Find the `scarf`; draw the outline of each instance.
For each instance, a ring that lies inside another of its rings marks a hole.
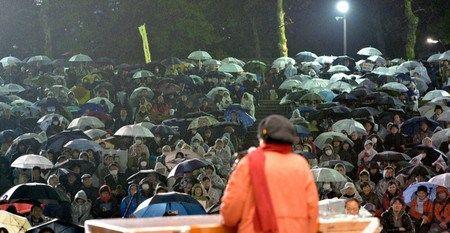
[[[420,212],[418,213],[423,214],[424,212],[424,205],[428,198],[426,198],[422,200],[421,201],[418,197],[417,199],[417,212]]]
[[[291,145],[287,144],[262,144],[255,150],[249,153],[249,163],[251,183],[256,206],[255,208],[254,225],[255,230],[260,232],[269,233],[278,232],[278,228],[275,214],[271,198],[265,172],[265,158],[264,151],[271,151],[286,154],[290,153],[292,149]]]

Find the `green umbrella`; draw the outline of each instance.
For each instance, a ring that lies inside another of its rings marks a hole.
[[[70,58],[69,61],[70,62],[92,62],[93,60],[88,55],[80,54],[82,53],[75,55]]]
[[[265,63],[258,60],[251,60],[244,65],[243,69],[248,72],[260,74],[265,74],[267,70],[267,66]]]
[[[324,148],[325,144],[331,143],[332,141],[336,139],[336,140],[348,142],[352,147],[354,144],[345,134],[338,132],[323,132],[325,133],[321,133],[315,140],[314,143],[318,148],[322,150]]]
[[[145,78],[154,77],[154,74],[151,72],[147,70],[140,70],[133,74],[132,78],[135,79]]]
[[[232,63],[224,63],[219,67],[218,71],[230,73],[238,73],[243,72],[243,71],[242,67],[236,64]]]
[[[311,173],[313,174],[315,182],[331,182],[329,183],[338,182],[343,182],[347,181],[347,178],[345,177],[336,170],[329,168],[313,168],[315,169],[311,169]]]
[[[8,84],[0,86],[0,92],[9,93],[19,93],[25,91],[25,89],[21,86],[17,84],[9,83],[11,84]]]
[[[189,54],[188,59],[196,60],[201,61],[205,60],[212,59],[212,58],[208,52],[202,51],[194,51]]]
[[[332,130],[335,132],[341,132],[345,131],[348,134],[350,134],[354,132],[361,134],[367,134],[367,133],[364,126],[359,122],[352,119],[344,119],[338,121],[332,125]]]

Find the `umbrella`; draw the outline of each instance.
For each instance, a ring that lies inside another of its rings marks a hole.
[[[333,63],[333,61],[337,58],[333,56],[321,56],[317,57],[314,61],[316,61],[320,63],[321,64],[329,64]]]
[[[385,84],[380,88],[383,90],[393,91],[403,93],[408,91],[408,88],[403,84],[396,82],[390,82]]]
[[[166,193],[157,194],[151,198],[146,200],[139,205],[133,214],[133,216],[138,218],[153,217],[160,217],[168,215],[178,215],[182,216],[187,215],[205,215],[206,213],[203,207],[196,199],[191,196],[187,194],[178,193],[174,192]]]
[[[304,51],[300,52],[295,55],[295,59],[300,62],[311,62],[318,58],[318,56],[314,53],[307,51]]]
[[[219,123],[214,117],[208,116],[204,116],[196,118],[189,124],[188,129],[188,130],[201,128],[202,127],[206,127],[213,126]]]
[[[340,102],[345,102],[354,101],[358,100],[358,98],[352,94],[350,93],[344,92],[344,93],[337,95],[333,100],[333,101]]]
[[[337,96],[333,91],[328,89],[324,89],[324,90],[319,91],[317,94],[321,96],[324,100],[324,101],[328,103],[333,101],[333,99]]]
[[[135,125],[137,125],[142,126],[150,130],[151,128],[155,126],[156,125],[150,122],[141,122]]]
[[[338,82],[334,82],[328,85],[328,88],[331,90],[341,92],[345,92],[350,93],[352,91],[353,87],[349,84],[343,81],[336,81]]]
[[[336,132],[344,132],[344,131],[348,134],[350,134],[354,132],[361,134],[367,134],[367,133],[363,125],[359,122],[352,119],[344,119],[338,121],[332,125],[332,130]]]
[[[5,57],[0,60],[0,64],[1,63],[3,67],[14,66],[23,62],[19,59],[15,57],[9,56],[7,57]]]
[[[267,69],[267,65],[265,63],[258,60],[251,60],[244,65],[243,69],[248,72],[256,73],[257,74],[261,74],[261,75],[266,73]]]
[[[53,163],[45,157],[39,155],[31,154],[26,154],[28,155],[23,155],[17,158],[11,165],[11,167],[25,169],[32,169],[37,166],[38,167],[42,169],[49,169],[53,168]]]
[[[432,177],[428,182],[436,185],[441,186],[448,188],[450,188],[450,173],[445,173],[443,174],[442,174]]]
[[[51,229],[55,232],[62,233],[84,233],[85,231],[83,227],[69,222],[65,222],[58,219],[54,219],[34,227],[30,228],[27,232],[28,233],[38,233],[42,232],[43,229]]]
[[[435,108],[439,105],[433,104],[427,104],[422,106],[418,109],[418,110],[421,116],[424,116],[428,118],[432,118],[435,113]],[[438,118],[438,121],[442,120],[443,121],[450,121],[449,115],[446,115],[445,117],[445,112],[449,112],[450,110],[450,108],[446,106],[441,106],[444,112],[442,114],[439,118],[441,119],[439,120]]]
[[[310,61],[312,62],[302,62],[301,64],[303,69],[304,68],[311,68],[315,70],[316,72],[320,72],[320,69],[324,68],[323,67],[319,62],[315,61]]]
[[[429,101],[439,97],[450,97],[450,95],[447,91],[441,90],[432,90],[425,94],[425,96],[421,99]]]
[[[321,133],[315,140],[314,143],[318,148],[322,150],[324,148],[325,144],[329,143],[334,140],[336,139],[337,140],[348,142],[352,147],[354,144],[345,134],[338,132],[323,132],[325,133]]]
[[[442,54],[440,53],[436,53],[438,54],[434,54],[430,56],[427,60],[427,62],[437,62],[441,61],[439,59]]]
[[[256,74],[251,73],[247,73],[245,72],[239,76],[235,81],[235,83],[243,85],[244,81],[254,82],[258,82],[258,78]]]
[[[226,57],[228,58],[224,58],[221,62],[223,64],[235,64],[241,66],[241,67],[245,65],[246,64],[242,61],[233,57]]]
[[[331,66],[327,71],[329,73],[339,73],[350,72],[350,71],[346,66],[340,65],[333,65],[335,66]]]
[[[195,159],[193,158],[201,159],[201,156],[199,155],[195,152],[190,149],[176,149],[178,150],[171,151],[171,152],[167,154],[165,159],[166,165],[169,169],[173,169],[174,167],[180,163],[190,159]]]
[[[412,78],[413,81],[416,85],[417,90],[419,90],[419,93],[424,93],[429,88],[427,83],[423,80],[419,78],[415,77]]]
[[[296,133],[300,136],[298,137],[304,138],[309,136],[310,134],[310,132],[308,128],[304,126],[300,125],[294,125],[294,127],[296,131]]]
[[[371,161],[380,162],[380,161],[391,162],[408,161],[412,159],[407,155],[403,153],[392,151],[383,151],[385,152],[380,152],[376,154],[372,157]]]
[[[371,71],[373,72],[370,72],[377,75],[390,76],[394,76],[395,74],[394,70],[390,69],[386,67],[378,67]]]
[[[215,59],[208,59],[204,61],[203,62],[202,64],[206,66],[219,66],[221,65],[221,61],[219,61]]]
[[[145,78],[153,77],[155,76],[151,71],[145,70],[141,70],[137,71],[137,72],[133,74],[132,78],[134,79],[138,79]]]
[[[35,140],[39,143],[41,144],[47,140],[47,139],[44,132],[38,134],[34,133],[26,133],[19,136],[13,140],[13,144],[14,143],[26,142],[29,143],[28,140]]]
[[[376,55],[381,56],[382,54],[378,49],[371,47],[367,47],[360,49],[357,53],[358,55],[367,56],[372,56]]]
[[[412,165],[414,164],[407,166],[402,169],[397,173],[412,176],[422,175],[424,177],[428,176],[432,176],[436,174],[433,170],[433,169],[425,165],[419,164],[421,165]]]
[[[450,129],[447,128],[439,131],[433,134],[431,138],[434,146],[439,149],[442,143],[447,141],[450,136]]]
[[[328,160],[330,161],[323,162],[318,165],[321,167],[335,168],[334,167],[335,165],[340,164],[344,165],[346,169],[347,172],[349,172],[353,170],[354,169],[354,165],[347,161],[339,160]]]
[[[109,133],[105,131],[100,129],[90,129],[83,132],[92,139],[94,140],[95,139],[100,138],[106,135],[107,134]]]
[[[380,113],[381,112],[376,109],[371,107],[359,107],[361,108],[357,108],[353,109],[351,113],[352,117],[358,118],[362,118],[371,116],[375,117],[379,115]]]
[[[70,160],[66,160],[60,163],[56,163],[54,167],[56,169],[66,169],[70,170],[74,168],[76,166],[80,167],[80,173],[83,174],[88,173],[93,175],[96,170],[96,166],[91,162],[87,160],[77,159],[68,159]]]
[[[331,83],[339,81],[348,77],[350,77],[347,74],[343,73],[334,73],[329,80],[330,82]]]
[[[347,181],[347,178],[345,177],[336,170],[329,168],[312,168],[311,171],[314,177],[315,182],[328,182],[332,183],[337,182],[343,182]]]
[[[62,131],[62,132],[52,136],[48,138],[47,143],[45,147],[45,149],[54,153],[59,153],[65,144],[70,141],[76,139],[82,138],[86,139],[90,139],[89,137],[80,130],[76,130],[72,131]]]
[[[91,62],[93,61],[92,58],[87,55],[81,54],[82,53],[75,55],[70,58],[69,61],[70,62]]]
[[[405,203],[409,204],[416,195],[417,188],[420,186],[424,186],[427,188],[428,192],[428,196],[431,201],[435,201],[434,200],[436,197],[436,189],[438,186],[438,185],[428,182],[421,182],[413,184],[412,184],[407,188],[403,191],[403,196]]]
[[[299,101],[299,99],[307,93],[308,93],[308,91],[302,90],[300,91],[296,91],[286,94],[281,100],[279,104],[281,104],[281,105],[293,102],[295,102]]]
[[[138,137],[146,137],[153,138],[154,136],[150,130],[142,126],[136,125],[127,125],[120,128],[120,129],[116,131],[115,136],[119,136]]]
[[[103,128],[105,127],[104,123],[97,118],[96,117],[88,116],[83,116],[70,121],[72,122],[68,125],[68,129],[86,129],[87,127],[94,128]]]
[[[329,85],[330,81],[325,79],[318,78],[314,78],[305,82],[303,86],[303,89],[309,90],[314,89],[320,89],[320,90],[324,89]]]
[[[132,181],[134,180],[139,181],[145,178],[149,177],[149,175],[153,175],[161,182],[165,183],[166,181],[166,177],[163,175],[152,169],[147,169],[149,170],[141,170],[136,173],[135,173],[127,178],[127,181]]]
[[[92,150],[96,152],[98,152],[102,150],[102,147],[97,143],[93,141],[86,139],[75,139],[68,142],[63,146],[66,148],[68,148],[74,150],[83,151]]]
[[[437,126],[439,126],[439,123],[425,117],[413,117],[404,122],[404,123],[402,126],[402,131],[403,133],[411,136],[412,135],[416,132],[417,132],[419,128],[421,123],[423,122],[427,123],[431,131],[434,131]]]
[[[236,64],[232,63],[221,63],[223,64],[219,67],[218,71],[230,73],[238,73],[243,72],[243,71],[242,67]]]
[[[292,64],[296,64],[296,63],[295,59],[288,57],[278,57],[272,64],[272,68],[276,68],[282,70],[280,69],[284,69],[286,65],[290,63]]]
[[[148,99],[152,99],[154,97],[154,93],[150,88],[146,87],[139,87],[135,89],[134,89],[130,96],[130,103],[136,104],[136,103],[140,97],[144,97]]]
[[[28,230],[31,226],[28,220],[24,217],[17,215],[11,213],[3,210],[0,210],[0,227],[4,227],[5,228],[10,232],[24,232]]]
[[[322,102],[324,101],[323,97],[318,94],[314,93],[308,93],[304,95],[299,99],[299,102]]]
[[[414,70],[416,67],[423,66],[420,62],[416,61],[407,61],[403,62],[400,66],[401,67],[403,67],[409,70]]]
[[[386,60],[382,57],[378,55],[372,55],[374,56],[370,56],[366,59],[374,63],[378,66],[382,66],[386,65]]]
[[[256,119],[248,114],[245,110],[241,109],[236,109],[230,108],[232,105],[231,106],[227,108],[224,118],[225,118],[225,121],[230,122],[232,121],[232,117],[231,116],[234,111],[237,115],[238,121],[246,128],[251,126],[255,123]]]
[[[52,60],[48,57],[44,55],[37,55],[39,56],[34,56],[29,58],[27,61],[27,63],[32,64],[37,64],[48,65],[52,63]]]
[[[171,127],[166,125],[155,125],[149,129],[155,135],[159,135],[164,138],[166,138],[172,135],[172,136],[175,135],[179,134]]]
[[[184,175],[186,173],[188,173],[193,172],[193,171],[207,166],[207,164],[201,160],[196,158],[192,158],[194,159],[189,159],[178,164],[171,170],[168,176],[168,178],[172,177],[176,177]]]
[[[191,52],[188,56],[188,59],[196,60],[201,61],[205,60],[212,59],[212,58],[208,52],[202,51],[193,51],[195,52]]]
[[[52,113],[50,114],[44,115],[44,116],[40,118],[37,122],[37,124],[39,124],[41,129],[44,130],[45,130],[49,127],[52,122],[53,118],[57,118],[59,121],[60,122],[66,124],[64,125],[68,125],[69,123],[69,122],[66,118],[59,114]]]
[[[26,183],[24,184],[20,184],[15,186],[11,188],[3,194],[0,198],[0,202],[10,203],[21,200],[37,200],[44,204],[55,202],[60,202],[69,201],[67,196],[63,193],[52,187],[46,184],[38,183]]]
[[[107,112],[108,111],[110,114],[113,110],[115,105],[108,99],[107,98],[99,97],[95,97],[95,98],[88,100],[87,103],[92,103],[100,105],[102,105],[103,102],[108,108]]]
[[[293,79],[286,79],[279,87],[279,89],[283,90],[287,90],[298,89],[302,87],[302,83],[300,81]]]
[[[443,53],[439,56],[439,60],[442,60],[440,61],[445,60],[450,61],[450,50],[447,50],[447,51]]]
[[[213,78],[221,79],[222,78],[231,78],[234,76],[230,74],[230,73],[218,71],[210,71],[204,75],[204,77]]]
[[[173,66],[176,65],[182,64],[182,61],[179,59],[175,57],[169,57],[171,58],[167,58],[161,61],[161,65],[162,64],[167,67]]]
[[[20,85],[12,83],[8,83],[10,84],[7,84],[0,86],[0,92],[13,93],[19,93],[25,91],[25,88],[24,88]]]

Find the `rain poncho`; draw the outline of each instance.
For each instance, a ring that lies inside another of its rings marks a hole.
[[[72,219],[73,223],[80,225],[84,225],[85,221],[91,218],[90,214],[91,208],[91,203],[87,198],[86,194],[83,190],[79,190],[76,194],[73,202],[72,203],[71,214],[72,212]],[[76,200],[80,199],[84,201],[84,203],[83,204],[79,204]]]
[[[296,75],[298,71],[297,72],[297,68],[293,65],[295,64],[289,63],[288,63],[284,71],[284,74],[286,78],[292,77],[292,76]]]
[[[242,97],[241,100],[241,106],[248,111],[249,115],[253,117],[255,117],[255,110],[254,99],[253,95],[249,94],[250,93],[245,92]]]

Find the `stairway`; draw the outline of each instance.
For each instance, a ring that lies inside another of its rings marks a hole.
[[[290,114],[286,105],[279,105],[279,100],[258,100],[258,106],[256,106],[256,110],[255,114],[256,120],[255,124],[250,128],[249,128],[244,140],[243,146],[242,150],[245,150],[252,146],[258,146],[257,133],[257,129],[260,121],[266,117],[273,114],[278,114],[283,115],[290,118]]]

